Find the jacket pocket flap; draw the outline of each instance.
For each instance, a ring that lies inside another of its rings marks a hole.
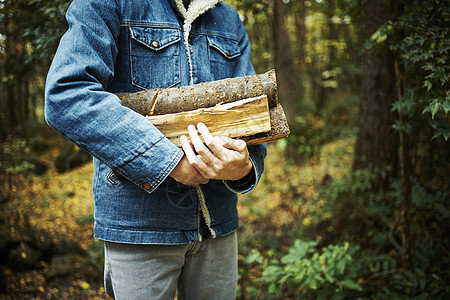
[[[165,28],[143,27],[130,27],[131,38],[141,43],[155,51],[163,49],[166,47],[178,42],[181,40],[180,33],[179,29],[169,28]]]
[[[229,59],[235,58],[241,54],[239,46],[237,41],[233,39],[219,36],[208,36],[208,39],[210,46],[218,50],[224,56]]]

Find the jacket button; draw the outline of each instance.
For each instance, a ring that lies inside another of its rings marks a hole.
[[[229,56],[231,55],[231,52],[228,50],[226,50],[225,53],[228,57]]]
[[[153,47],[158,48],[159,46],[159,42],[157,41],[153,41],[152,44]]]
[[[190,45],[193,45],[193,41],[191,37],[190,39],[189,37],[188,42]]]
[[[146,183],[142,183],[144,184],[142,185],[144,189],[149,190],[150,190],[151,187],[149,183],[148,182],[144,182]]]

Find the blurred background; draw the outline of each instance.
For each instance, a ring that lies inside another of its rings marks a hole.
[[[258,74],[273,68],[277,71],[279,98],[287,114],[291,130],[290,137],[269,144],[265,173],[257,189],[249,195],[240,196],[239,263],[238,299],[448,299],[450,295],[449,273],[449,169],[449,92],[450,4],[443,0],[242,0],[228,0],[229,4],[238,10],[252,42],[252,61]],[[45,77],[60,38],[67,26],[64,16],[70,0],[0,0],[0,299],[106,299],[102,284],[103,244],[92,237],[93,211],[91,184],[92,169],[90,156],[60,137],[45,124],[43,113],[43,92]]]

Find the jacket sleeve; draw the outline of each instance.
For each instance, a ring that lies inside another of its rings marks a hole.
[[[117,96],[104,90],[114,77],[114,64],[118,53],[117,46],[120,25],[118,8],[115,1],[102,1],[74,0],[66,14],[69,28],[61,40],[47,77],[45,91],[45,116],[48,124],[66,138],[85,150],[134,183],[150,193],[163,181],[177,164],[183,155],[182,151],[171,142],[155,127],[142,116],[123,106]]]
[[[264,170],[264,159],[267,154],[267,148],[265,144],[247,147],[248,149],[253,168],[249,175],[238,181],[224,181],[224,182],[228,189],[236,193],[241,193],[243,194],[251,192],[257,185]],[[236,77],[254,75],[255,71],[251,62],[250,59],[251,48],[249,39],[242,23],[239,18],[238,14],[236,12],[236,21],[239,25],[239,46],[241,51],[241,55],[239,59],[239,62],[236,67],[234,76]]]

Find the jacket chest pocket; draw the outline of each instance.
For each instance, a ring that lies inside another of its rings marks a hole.
[[[132,84],[143,89],[157,88],[166,88],[180,83],[180,47],[181,35],[179,29],[171,28],[149,27],[130,27],[130,57]]]
[[[215,80],[218,80],[226,78],[233,77],[235,67],[241,54],[239,46],[237,40],[230,38],[218,36],[208,36],[209,54],[209,58],[213,75]]]

